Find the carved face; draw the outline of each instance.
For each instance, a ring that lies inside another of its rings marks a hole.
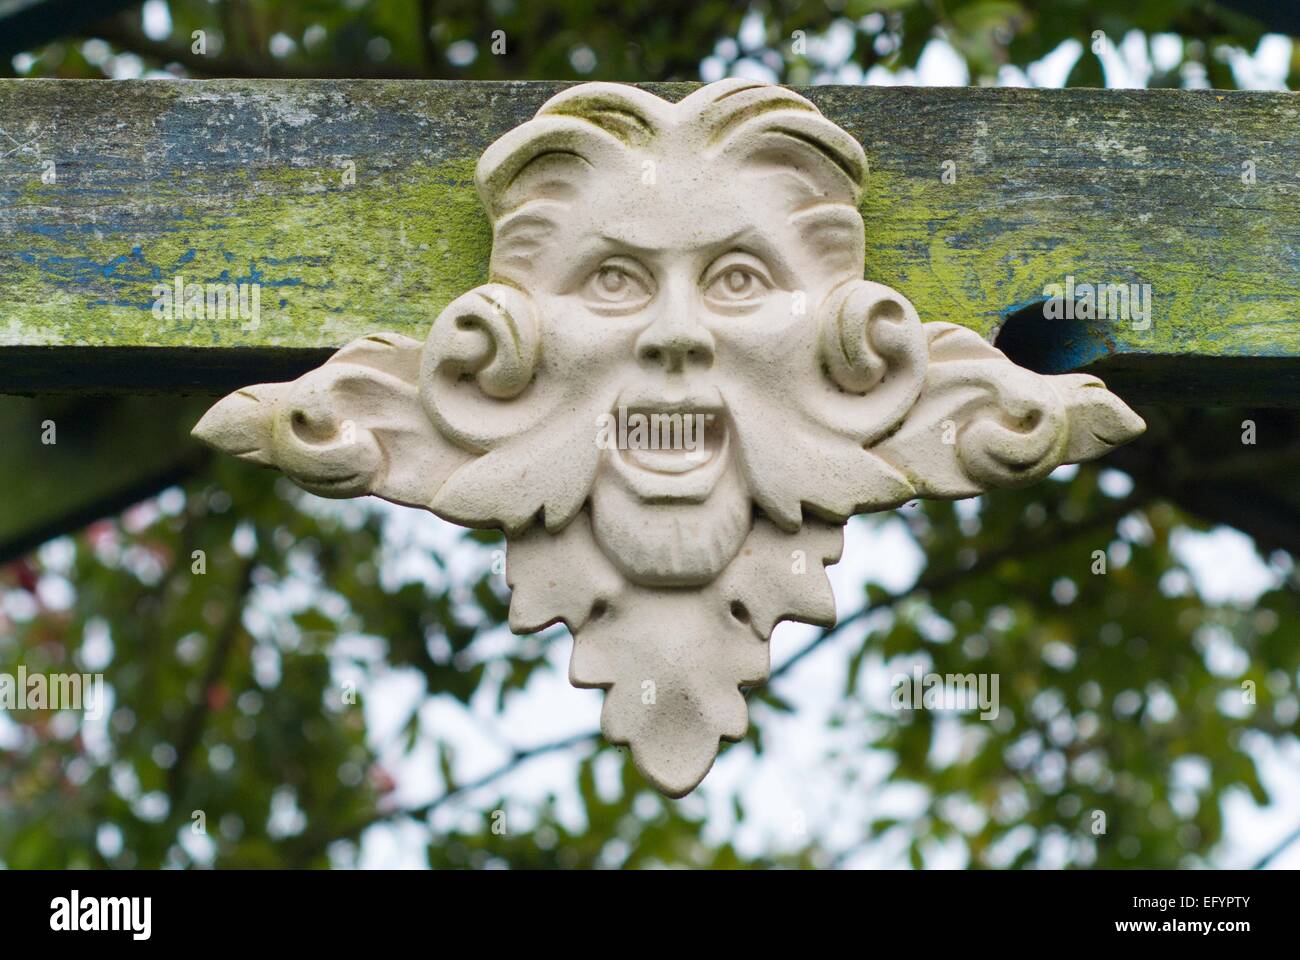
[[[760,410],[744,411],[740,398],[768,398],[785,391],[814,392],[821,378],[813,311],[833,288],[861,271],[861,225],[846,178],[836,170],[817,178],[794,167],[725,157],[701,164],[691,136],[664,135],[647,149],[624,151],[597,168],[571,155],[545,155],[525,169],[509,187],[510,213],[498,222],[492,269],[495,278],[529,293],[542,340],[538,376],[582,377],[586,401],[573,415],[586,418],[588,436],[580,441],[600,456],[590,502],[596,540],[623,572],[637,582],[682,585],[710,581],[732,559],[750,529],[752,506],[742,467],[747,446],[777,441]],[[834,195],[821,180],[843,180]]]
[[[838,560],[844,519],[921,496],[953,498],[1040,479],[1058,464],[1092,457],[1142,430],[1142,422],[1092,376],[1043,377],[1016,367],[971,331],[946,323],[923,324],[900,293],[862,279],[864,238],[857,202],[866,159],[856,141],[789,89],[727,79],[671,104],[636,88],[594,83],[568,89],[490,147],[478,163],[478,186],[495,230],[490,281],[454,300],[434,321],[425,343],[390,333],[361,339],[293,383],[251,386],[222,400],[194,430],[207,441],[252,462],[278,466],[305,488],[332,498],[374,493],[469,526],[506,530],[511,628],[523,633],[563,620],[575,636],[571,681],[607,690],[601,728],[612,743],[629,744],[638,767],[664,792],[680,797],[704,777],[722,740],[743,737],[748,715],[740,688],[762,682],[769,670],[768,640],[779,620],[833,623],[835,607],[823,566]]]

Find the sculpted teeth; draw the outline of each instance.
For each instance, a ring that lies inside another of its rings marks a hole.
[[[646,439],[646,444],[657,442],[657,447],[635,443],[630,436],[627,446],[620,447],[619,453],[623,460],[633,466],[658,474],[676,475],[689,473],[712,463],[722,445],[718,439],[718,431],[727,429],[711,412],[703,422],[693,420],[689,439],[679,428],[671,432],[667,428],[653,441]],[[646,423],[654,422],[650,418],[655,415],[668,415],[666,411],[635,410],[632,414],[644,417]],[[695,416],[695,412],[678,413],[673,411],[674,415],[684,418]],[[687,449],[687,439],[691,445]]]

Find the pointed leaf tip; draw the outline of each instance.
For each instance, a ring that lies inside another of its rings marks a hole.
[[[1083,375],[1067,375],[1055,378],[1063,383],[1062,395],[1067,407],[1069,419],[1069,436],[1066,457],[1067,462],[1080,462],[1102,456],[1110,450],[1135,438],[1145,432],[1146,425],[1142,418],[1094,377]]]
[[[235,391],[220,400],[209,409],[190,432],[192,436],[211,447],[249,462],[269,466],[273,464],[266,451],[269,444],[273,395],[266,388],[272,385],[261,385]]]

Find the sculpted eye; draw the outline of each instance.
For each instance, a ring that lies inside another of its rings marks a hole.
[[[747,254],[733,253],[720,258],[706,272],[704,282],[704,296],[712,305],[724,307],[741,307],[757,305],[772,288],[772,283],[761,261]]]
[[[592,307],[623,310],[636,308],[645,304],[653,296],[653,281],[645,270],[633,260],[619,257],[606,260],[585,281],[582,288],[582,295]]]

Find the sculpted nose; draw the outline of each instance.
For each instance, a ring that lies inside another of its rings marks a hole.
[[[659,369],[668,372],[681,372],[688,367],[706,369],[712,365],[714,357],[714,340],[709,331],[694,319],[689,308],[670,307],[642,332],[636,343],[635,350],[638,361],[647,369]]]

